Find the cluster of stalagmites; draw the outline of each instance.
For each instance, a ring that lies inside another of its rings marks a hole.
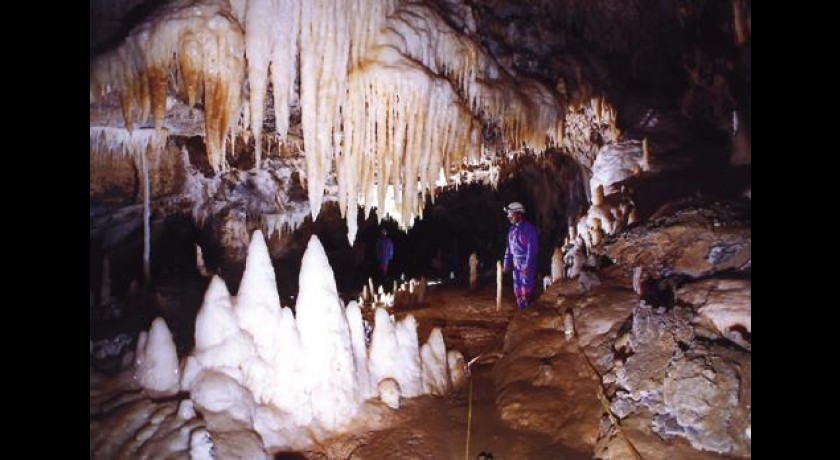
[[[359,305],[363,308],[376,308],[380,307],[391,308],[410,308],[419,306],[425,304],[428,283],[425,277],[422,277],[418,280],[413,278],[407,281],[394,281],[392,291],[389,293],[385,291],[384,286],[380,285],[378,289],[374,289],[374,284],[372,279],[368,279],[368,284],[364,286],[361,294],[358,300]]]
[[[581,237],[588,247],[597,247],[603,240],[604,236],[620,232],[625,226],[636,222],[636,215],[631,203],[621,199],[618,195],[614,196],[619,199],[609,201],[605,200],[603,185],[598,185],[592,194],[592,204],[586,214],[577,221],[577,235]]]
[[[345,308],[338,295],[332,271],[320,241],[313,235],[303,258],[300,274],[300,290],[294,310],[280,305],[274,272],[262,232],[256,231],[251,238],[245,270],[237,297],[231,296],[223,279],[213,276],[196,319],[194,351],[179,363],[172,338],[162,318],[155,320],[150,331],[142,333],[137,345],[135,378],[151,397],[164,396],[185,391],[203,417],[211,434],[248,430],[258,434],[266,450],[300,449],[347,429],[353,421],[365,417],[364,404],[368,399],[378,398],[390,407],[398,408],[400,399],[427,394],[442,395],[464,383],[464,358],[458,350],[447,351],[439,328],[433,329],[426,343],[420,345],[417,336],[417,322],[411,314],[398,322],[383,308],[376,308],[374,326],[368,337],[359,304],[351,300]]]

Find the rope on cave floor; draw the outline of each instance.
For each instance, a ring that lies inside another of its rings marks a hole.
[[[470,444],[471,424],[472,413],[473,391],[473,380],[474,379],[470,378],[469,395],[468,399],[469,401],[468,405],[467,420],[467,431],[465,451],[465,460],[469,460],[469,448]]]
[[[506,326],[494,337],[486,348],[472,359],[465,364],[465,371],[466,375],[469,380],[468,401],[467,424],[465,455],[465,460],[469,460],[469,451],[471,432],[472,407],[473,401],[473,379],[471,373],[471,366],[485,357],[499,358],[504,354],[500,352],[489,353],[496,347],[500,338],[503,338],[507,330]]]
[[[629,447],[636,459],[644,460],[644,458],[623,430],[619,422],[611,411],[608,400],[606,396],[606,387],[604,389],[603,378],[578,342],[575,323],[575,318],[572,307],[568,306],[565,313],[570,315],[572,319],[572,339],[570,339],[574,344],[577,350],[581,355],[586,363],[587,367],[594,376],[598,383],[598,399],[601,404],[603,409],[607,414],[612,426],[616,428],[616,430]]]

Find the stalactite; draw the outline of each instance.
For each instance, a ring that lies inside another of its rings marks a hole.
[[[309,199],[313,219],[317,218],[321,208],[326,178],[329,173],[329,166],[339,145],[336,141],[341,121],[340,115],[346,92],[347,76],[350,48],[350,37],[348,29],[351,11],[354,15],[349,1],[332,2],[319,0],[302,2],[300,29],[301,82],[300,97],[302,116],[302,125],[307,163],[307,178]]]
[[[132,29],[120,46],[97,57],[91,64],[91,92],[95,98],[114,91],[119,95],[126,128],[133,131],[135,122],[145,123],[149,113],[153,114],[155,127],[161,128],[164,124],[167,82],[173,68],[178,70],[180,89],[192,103],[204,89],[205,139],[211,166],[217,171],[222,167],[224,138],[240,116],[241,91],[244,80],[244,39],[241,24],[231,16],[230,5],[226,0],[176,0],[164,6]]]
[[[268,74],[272,81],[277,137],[281,142],[286,138],[297,73],[296,56],[300,56],[300,108],[306,160],[306,181],[312,217],[318,218],[328,175],[334,170],[338,177],[340,210],[348,223],[348,240],[355,241],[357,206],[386,211],[405,229],[422,213],[426,193],[434,197],[435,179],[442,168],[447,174],[465,161],[477,162],[481,152],[481,125],[497,125],[508,150],[528,149],[538,153],[563,141],[565,107],[554,91],[539,82],[508,73],[472,38],[451,27],[436,10],[422,2],[357,0],[233,0],[179,0],[169,4],[131,31],[124,43],[113,52],[96,58],[91,71],[91,97],[113,90],[119,93],[127,128],[153,114],[155,126],[164,126],[165,90],[170,67],[178,68],[178,86],[191,106],[203,94],[205,113],[205,140],[212,167],[217,171],[224,168],[225,135],[233,137],[249,123],[255,138],[257,168],[262,156],[262,131]],[[596,97],[596,117],[612,117],[606,102]],[[242,89],[246,83],[245,56],[250,100],[243,102]]]
[[[251,130],[255,138],[255,168],[259,168],[262,154],[262,130],[269,66],[272,81],[276,131],[280,141],[285,141],[288,132],[290,111],[289,107],[294,94],[294,88],[297,65],[297,37],[300,24],[300,0],[249,0],[245,17],[245,37],[246,55],[248,59],[248,79],[250,86],[250,116]]]
[[[89,136],[91,153],[93,159],[101,155],[122,155],[131,157],[142,174],[143,188],[143,204],[144,208],[143,217],[144,241],[143,258],[144,276],[147,283],[151,282],[150,255],[151,251],[150,246],[151,186],[149,161],[156,160],[160,157],[167,144],[168,134],[167,129],[137,129],[132,131],[122,128],[100,127],[91,127]]]
[[[144,199],[143,216],[143,234],[144,238],[143,255],[143,262],[144,278],[146,285],[151,284],[152,279],[151,274],[150,258],[151,248],[150,223],[151,210],[150,209],[150,183],[149,176],[148,157],[152,152],[152,146],[150,145],[147,151],[140,155],[140,160],[143,177],[143,181],[144,191],[143,195]]]
[[[116,154],[124,155],[135,158],[144,153],[150,146],[157,155],[165,148],[168,137],[168,130],[142,129],[136,129],[132,131],[123,128],[103,127],[91,127],[89,131],[90,151],[94,153],[103,155]]]

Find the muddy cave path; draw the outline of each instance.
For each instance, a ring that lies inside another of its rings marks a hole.
[[[496,309],[495,286],[480,287],[474,290],[445,286],[436,286],[430,289],[427,307],[394,311],[397,320],[411,313],[418,321],[418,335],[423,341],[434,327],[441,327],[447,347],[461,350],[467,360],[481,356],[472,366],[469,383],[445,397],[423,396],[403,401],[396,422],[382,430],[346,435],[326,441],[323,446],[326,452],[344,458],[476,459],[487,453],[494,459],[586,459],[591,457],[559,444],[543,434],[512,430],[501,421],[496,410],[496,393],[491,372],[496,359],[500,354],[507,326],[515,311],[512,295],[504,296],[500,311]],[[469,449],[467,450],[468,424],[469,428]]]

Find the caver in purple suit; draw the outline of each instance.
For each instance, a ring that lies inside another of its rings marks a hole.
[[[518,307],[521,311],[527,307],[535,284],[536,267],[538,247],[538,235],[535,226],[523,218],[518,222],[510,226],[507,237],[507,245],[504,260],[504,270],[508,271],[512,265],[513,271],[514,291]]]

